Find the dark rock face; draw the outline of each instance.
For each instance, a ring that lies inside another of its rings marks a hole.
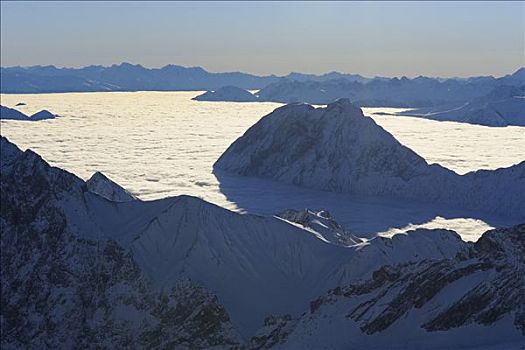
[[[490,266],[481,264],[473,264],[463,268],[455,269],[453,265],[447,262],[441,263],[441,262],[427,266],[415,273],[405,276],[397,282],[389,283],[387,290],[391,288],[397,288],[400,282],[402,290],[375,319],[369,322],[364,323],[361,328],[366,334],[373,334],[384,330],[389,327],[412,308],[420,308],[433,298],[448,285],[460,278],[472,273],[490,268]],[[447,318],[446,323],[449,328],[463,324],[466,320],[454,324],[449,323],[450,319]],[[368,301],[365,305],[361,304],[354,312],[360,309],[364,306],[371,307]],[[372,301],[372,306],[378,303],[381,299]],[[356,317],[359,321],[362,317]]]
[[[281,316],[270,316],[265,319],[264,327],[259,330],[256,335],[253,336],[248,343],[242,347],[246,349],[265,349],[284,344],[287,337],[293,329],[294,321],[290,314]]]
[[[215,296],[191,281],[181,280],[172,290],[160,291],[152,288],[142,274],[131,253],[112,240],[95,241],[81,238],[73,233],[57,200],[66,193],[80,198],[87,189],[82,180],[62,170],[50,167],[37,155],[30,151],[22,152],[2,138],[2,146],[0,198],[1,256],[1,310],[2,348],[40,349],[45,348],[140,348],[154,349],[175,348],[206,348],[218,345],[232,346],[238,343],[238,338],[229,321],[229,316]]]

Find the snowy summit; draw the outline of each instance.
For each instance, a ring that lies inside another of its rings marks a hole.
[[[437,164],[430,165],[420,156],[399,142],[372,119],[363,115],[362,111],[347,99],[341,99],[322,108],[318,108],[305,104],[291,104],[278,108],[251,127],[224,152],[214,165],[214,168],[239,175],[268,178],[295,185],[328,191],[397,198],[404,198],[429,202],[436,202],[515,217],[525,218],[525,162],[503,169],[472,172],[461,176]]]

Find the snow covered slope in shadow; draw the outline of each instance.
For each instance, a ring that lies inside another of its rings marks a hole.
[[[233,322],[245,336],[256,330],[269,313],[296,313],[303,309],[311,299],[340,284],[359,278],[362,271],[354,270],[349,262],[359,249],[344,247],[321,240],[318,235],[277,218],[237,214],[194,197],[182,196],[147,202],[143,201],[116,202],[92,193],[81,179],[60,169],[51,167],[32,151],[22,152],[2,138],[2,175],[10,191],[44,187],[46,192],[37,198],[24,198],[24,205],[46,202],[53,203],[64,215],[68,229],[74,236],[96,241],[111,239],[133,252],[134,259],[148,278],[159,288],[169,288],[182,278],[189,278],[217,294],[231,316]],[[459,250],[456,241],[438,255],[455,254]],[[381,259],[374,259],[374,264],[380,264],[385,254],[381,253]],[[407,253],[406,260],[414,259],[413,255]],[[432,235],[438,240],[443,240],[439,235]]]

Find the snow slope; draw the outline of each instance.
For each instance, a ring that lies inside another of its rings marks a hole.
[[[244,336],[248,335],[260,326],[265,316],[271,313],[296,312],[302,309],[311,298],[335,286],[341,273],[337,268],[347,256],[348,249],[321,241],[315,235],[276,218],[237,214],[203,201],[195,197],[183,196],[148,202],[136,201],[114,202],[88,191],[84,181],[60,169],[50,167],[40,158],[29,150],[21,154],[11,150],[13,146],[3,137],[2,151],[7,165],[2,166],[3,174],[13,177],[15,181],[40,181],[47,184],[51,201],[62,211],[73,235],[91,240],[112,239],[131,251],[138,265],[157,288],[170,288],[182,278],[188,278],[217,294],[220,300],[227,308],[235,325]]]
[[[264,117],[231,145],[214,164],[214,168],[239,175],[261,177],[315,189],[364,195],[414,199],[423,202],[439,202],[455,207],[485,211],[518,218],[525,218],[525,162],[503,169],[473,172],[461,176],[436,164],[429,165],[422,157],[400,143],[390,134],[379,126],[370,118],[364,117],[362,111],[346,99],[341,99],[323,108],[315,108],[306,104],[292,104],[281,107]]]
[[[2,142],[2,172],[18,181],[40,181],[49,187],[49,199],[62,211],[68,226],[75,235],[91,240],[110,239],[115,240],[131,251],[137,263],[158,288],[168,288],[182,278],[189,278],[217,294],[220,300],[226,307],[234,323],[245,336],[259,327],[265,316],[274,313],[295,313],[305,307],[310,299],[346,280],[350,281],[358,277],[350,268],[342,268],[357,250],[351,249],[328,243],[318,238],[320,234],[297,227],[277,218],[237,214],[203,201],[194,197],[182,196],[147,202],[140,201],[114,202],[90,192],[87,185],[79,178],[62,170],[50,167],[39,157],[29,150],[23,153],[3,137]],[[455,252],[457,248],[455,242],[448,251]]]

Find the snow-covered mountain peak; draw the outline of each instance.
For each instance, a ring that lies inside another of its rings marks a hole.
[[[228,148],[213,167],[242,175],[271,177],[286,182],[326,190],[349,192],[360,191],[359,182],[379,176],[386,176],[406,180],[428,172],[426,161],[411,150],[401,144],[390,134],[379,126],[370,118],[364,117],[361,110],[346,99],[341,99],[323,108],[315,108],[306,104],[293,104],[281,107],[264,117]]]
[[[327,105],[326,111],[338,110],[338,112],[343,114],[347,117],[364,117],[362,110],[357,106],[352,103],[349,98],[340,98],[335,101],[328,104]]]
[[[110,200],[120,202],[124,202],[138,199],[134,195],[107,177],[107,176],[100,172],[95,172],[91,177],[86,183],[88,190]]]
[[[260,344],[267,344],[271,347],[278,343],[280,349],[312,349],[325,348],[344,349],[356,344],[363,348],[382,349],[456,349],[460,348],[517,349],[522,347],[525,334],[525,294],[523,248],[525,244],[525,228],[523,224],[514,227],[489,231],[484,234],[485,241],[480,244],[470,245],[454,256],[444,256],[433,259],[416,259],[411,262],[399,261],[376,268],[362,280],[338,287],[310,303],[310,308],[298,318],[284,317],[272,323],[268,323],[255,340]],[[443,237],[456,238],[448,232],[443,232]],[[329,336],[335,332],[337,337]]]
[[[400,198],[437,203],[501,214],[513,217],[525,217],[525,177],[521,175],[525,170],[525,163],[509,168],[486,172],[471,173],[461,176],[437,164],[430,165],[420,156],[397,140],[371,118],[364,117],[360,109],[352,104],[348,99],[341,99],[323,108],[315,108],[306,104],[293,104],[277,108],[250,128],[227,149],[214,164],[214,168],[238,175],[268,178],[282,182],[315,189],[361,195]]]

